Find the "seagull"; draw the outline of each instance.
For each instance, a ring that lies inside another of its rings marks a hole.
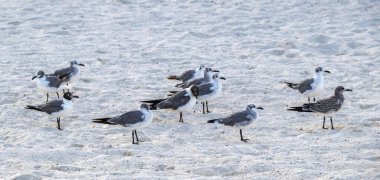
[[[149,100],[145,101],[140,101],[143,103],[148,103],[152,110],[153,109],[166,109],[170,110],[179,111],[180,113],[179,122],[183,122],[182,112],[185,111],[191,111],[194,106],[196,103],[196,99],[198,95],[199,91],[197,87],[196,86],[192,86],[176,93],[166,99]]]
[[[57,77],[61,79],[65,76],[68,77],[63,81],[65,81],[67,85],[76,81],[79,77],[80,73],[78,65],[79,66],[86,66],[83,64],[81,64],[74,60],[75,61],[70,61],[70,67],[62,68],[58,70],[55,71],[52,75]]]
[[[183,82],[183,83],[187,83],[199,78],[201,78],[203,75],[205,70],[205,66],[204,65],[200,65],[197,69],[194,70],[190,70],[186,71],[179,76],[173,75],[168,76],[167,78],[171,80],[179,80]]]
[[[187,83],[181,83],[176,85],[176,87],[180,87],[184,89],[192,86],[193,85],[198,85],[209,82],[213,79],[212,78],[213,72],[220,72],[217,70],[213,70],[210,68],[206,68],[204,72],[204,76],[200,78],[194,80]]]
[[[332,73],[330,71],[326,70],[325,70],[321,67],[317,67],[315,70],[315,74],[314,78],[307,79],[299,83],[297,83],[283,82],[286,84],[291,88],[297,90],[302,94],[305,96],[309,97],[308,98],[309,104],[310,102],[310,97],[314,97],[314,103],[315,101],[315,97],[319,95],[322,91],[324,88],[324,81],[323,72],[330,73]]]
[[[336,87],[334,95],[326,99],[320,100],[315,103],[302,104],[304,105],[300,107],[292,107],[287,110],[291,111],[306,112],[310,112],[326,114],[330,114],[330,113],[339,111],[341,108],[345,99],[344,100],[343,92],[346,91],[353,91],[350,89],[346,89],[342,86],[337,86],[339,87]],[[330,116],[331,128],[332,129],[334,129],[333,124],[332,116]],[[325,127],[325,115],[323,119],[323,124],[322,129],[328,129],[326,128]]]
[[[240,135],[241,141],[246,142],[250,139],[244,139],[242,133],[242,128],[249,125],[254,121],[258,120],[259,115],[256,109],[260,109],[263,110],[263,108],[261,107],[257,107],[253,104],[250,104],[249,106],[248,104],[245,111],[238,112],[231,115],[225,118],[223,118],[215,119],[207,121],[207,123],[215,123],[222,124],[226,126],[230,126],[235,127],[240,129]]]
[[[73,108],[73,104],[72,99],[75,98],[79,98],[78,96],[74,96],[72,93],[68,92],[66,92],[65,94],[64,92],[63,99],[61,100],[56,100],[49,102],[45,104],[35,106],[29,105],[26,106],[26,109],[30,109],[39,111],[44,112],[53,117],[56,117],[57,119],[58,129],[60,130],[64,130],[60,128],[60,118],[68,115],[71,114]]]
[[[222,85],[220,79],[225,80],[227,79],[223,77],[220,77],[218,73],[217,73],[212,76],[212,81],[196,86],[199,90],[199,93],[197,99],[200,101],[202,101],[203,107],[203,114],[205,114],[205,103],[207,108],[207,113],[209,113],[210,112],[208,106],[208,100],[210,100],[216,98],[221,93],[222,89]]]
[[[111,118],[101,118],[93,119],[93,123],[98,123],[114,125],[121,125],[127,128],[132,130],[132,144],[140,144],[138,143],[143,141],[139,141],[136,128],[137,129],[139,129],[145,127],[151,123],[153,118],[153,112],[152,112],[147,104],[142,104],[139,110],[131,111],[125,113],[121,115]],[[136,143],[134,138],[134,137],[136,137]]]
[[[46,102],[48,102],[49,97],[49,93],[56,93],[59,100],[59,95],[58,91],[62,90],[64,88],[61,86],[68,74],[63,75],[61,80],[55,76],[49,76],[44,73],[44,71],[38,71],[37,73],[32,79],[33,81],[36,77],[37,78],[36,82],[37,88],[45,93],[46,93],[47,97]]]

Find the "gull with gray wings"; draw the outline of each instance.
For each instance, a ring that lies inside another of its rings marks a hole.
[[[185,111],[191,111],[194,106],[196,103],[196,99],[199,93],[199,89],[195,86],[192,86],[192,87],[184,89],[185,90],[180,91],[165,99],[148,100],[142,101],[140,102],[144,103],[148,103],[151,108],[151,109],[155,110],[156,109],[165,109],[169,110],[178,111],[180,112],[179,122],[183,122],[183,117],[182,112]]]
[[[66,74],[62,75],[62,79],[57,78],[59,77],[54,76],[50,76],[45,74],[44,71],[38,71],[36,75],[32,78],[32,80],[36,79],[36,84],[38,89],[43,92],[46,93],[47,97],[46,102],[48,102],[49,97],[49,93],[56,93],[59,100],[59,93],[57,93],[63,89],[63,85],[62,84],[65,80],[67,78],[68,74]]]
[[[60,130],[62,130],[60,126],[60,118],[71,114],[73,109],[73,103],[72,99],[74,98],[78,98],[80,97],[76,96],[69,92],[65,92],[67,93],[64,93],[63,98],[62,100],[56,100],[49,102],[45,104],[34,106],[32,105],[28,105],[27,104],[26,109],[36,110],[37,111],[43,112],[49,115],[49,116],[56,117],[57,119],[57,128]]]
[[[315,97],[319,95],[323,91],[324,87],[324,78],[323,74],[324,72],[328,73],[332,73],[330,71],[326,70],[325,70],[321,67],[319,67],[315,69],[315,75],[313,78],[307,79],[299,83],[297,83],[283,82],[286,84],[291,88],[297,90],[303,95],[307,97],[308,97],[308,101],[310,104],[310,97],[314,97],[314,103],[315,101]]]
[[[128,129],[132,129],[132,144],[139,144],[139,142],[141,142],[138,138],[137,133],[137,129],[143,128],[150,124],[152,122],[153,116],[153,112],[152,112],[147,104],[142,104],[139,110],[131,111],[130,111],[118,116],[110,118],[101,118],[93,119],[93,122],[96,123],[106,124],[113,125],[121,125]],[[135,136],[136,138],[136,143],[135,140]]]
[[[250,139],[244,139],[243,136],[242,132],[242,128],[247,126],[254,122],[254,121],[258,120],[259,116],[258,112],[255,110],[259,109],[263,110],[263,108],[261,107],[257,107],[253,104],[250,104],[249,106],[248,104],[245,111],[238,112],[231,115],[225,118],[214,119],[212,120],[206,121],[209,123],[213,123],[222,124],[226,126],[230,126],[232,127],[239,128],[240,130],[240,135],[241,141],[246,142]]]
[[[173,75],[168,76],[167,78],[171,80],[179,80],[183,82],[183,83],[187,83],[199,78],[201,78],[203,75],[205,70],[205,66],[204,65],[200,65],[197,69],[193,70],[188,70],[183,73],[179,76]]]

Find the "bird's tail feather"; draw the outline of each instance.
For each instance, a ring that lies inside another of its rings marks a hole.
[[[96,118],[95,120],[94,118],[92,122],[96,123],[107,124],[114,125],[114,124],[107,121],[112,118]]]
[[[40,109],[35,106],[28,105],[24,108],[34,110],[41,111],[41,109]]]
[[[158,99],[154,100],[149,100],[139,101],[143,103],[148,103],[149,106],[151,110],[157,110],[157,106],[156,108],[157,104],[158,104],[163,101],[167,99]]]
[[[208,120],[207,123],[214,123],[220,119],[211,119],[213,120]]]
[[[284,82],[286,85],[287,83],[287,86],[293,89],[297,89],[298,88],[298,84],[288,82]]]
[[[170,75],[166,78],[168,79],[173,80],[179,80],[179,77],[175,75]]]
[[[288,109],[286,109],[290,111],[305,112],[314,112],[310,110],[310,108],[311,104],[304,104],[303,106],[295,107],[291,107]]]

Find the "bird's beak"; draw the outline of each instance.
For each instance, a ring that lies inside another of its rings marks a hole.
[[[345,91],[351,91],[352,93],[352,90],[350,89],[345,89]]]
[[[31,79],[33,80],[38,76],[35,76]]]
[[[227,79],[224,77],[220,77],[220,79],[225,80]]]
[[[79,96],[74,95],[73,98],[79,98]]]
[[[258,109],[264,110],[264,108],[260,107],[255,108]]]
[[[83,64],[77,64],[80,66],[86,66]]]
[[[212,72],[221,72],[218,70],[212,70]]]
[[[330,73],[332,73],[330,71],[326,70],[323,72]]]

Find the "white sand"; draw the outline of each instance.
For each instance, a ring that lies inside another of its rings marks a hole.
[[[375,0],[329,1],[258,1],[254,2],[232,1],[202,1],[192,0],[181,2],[164,1],[102,0],[84,2],[78,1],[23,1],[18,0],[0,2],[0,72],[0,178],[5,179],[13,178],[26,179],[75,178],[82,179],[183,178],[283,179],[337,178],[362,179],[380,179],[380,70],[380,2]],[[210,102],[211,114],[202,115],[200,105],[195,107],[196,113],[184,113],[185,124],[178,124],[178,113],[155,112],[155,118],[150,126],[138,132],[140,139],[146,141],[139,145],[131,145],[131,133],[121,127],[93,124],[91,118],[116,115],[140,107],[139,100],[163,97],[177,83],[164,79],[168,75],[194,68],[202,63],[220,70],[226,78],[222,97]],[[44,114],[24,109],[24,105],[43,103],[46,96],[37,92],[32,77],[39,69],[49,72],[68,65],[68,61],[76,59],[87,65],[82,70],[82,78],[76,85],[76,91],[80,98],[75,105],[75,114],[62,120],[63,131],[57,131],[55,119],[49,119]],[[312,76],[316,66],[322,66],[333,72],[325,76],[326,88],[324,97],[330,96],[338,84],[353,89],[352,93],[345,93],[346,101],[340,112],[334,114],[335,130],[322,130],[322,117],[285,111],[287,106],[299,105],[307,100],[280,82],[284,80],[295,81]],[[238,130],[206,124],[207,119],[220,117],[242,110],[251,103],[265,107],[259,121],[243,132],[245,137],[252,139],[247,143],[240,142]]]

